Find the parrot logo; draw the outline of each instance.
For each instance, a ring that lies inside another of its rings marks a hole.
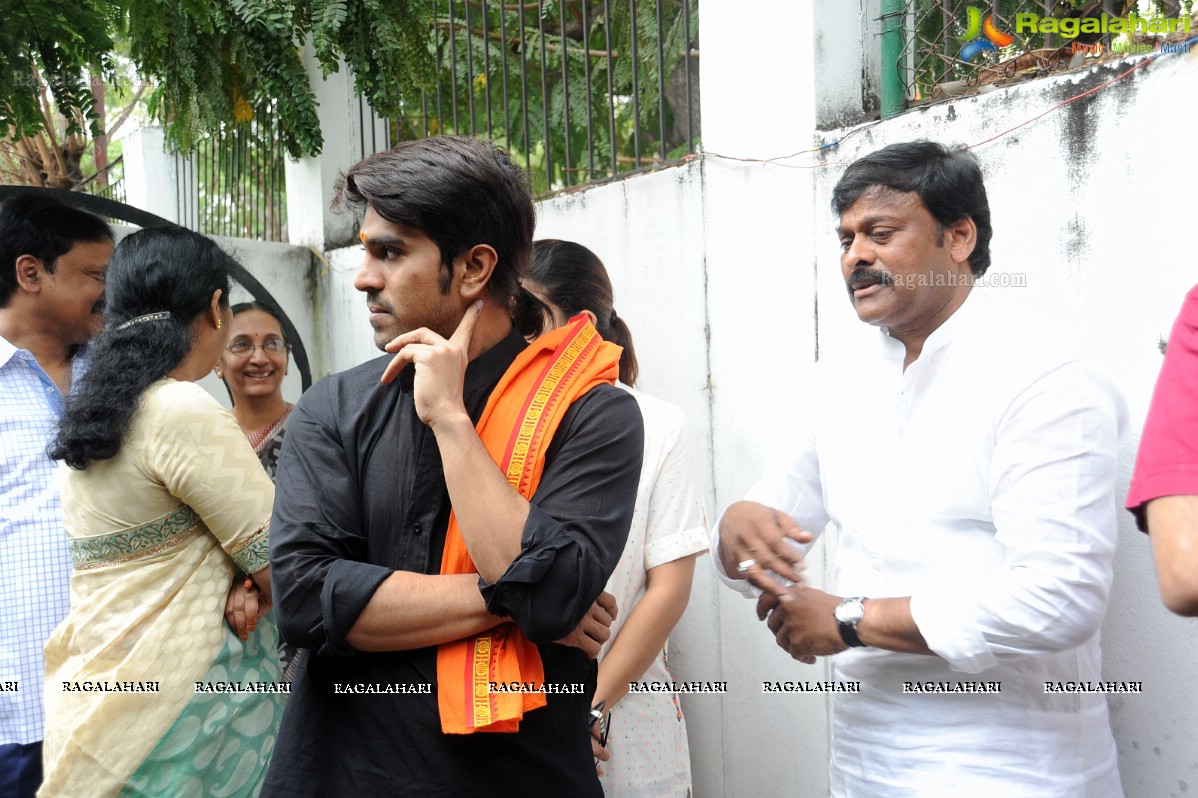
[[[966,62],[972,60],[979,54],[986,51],[996,51],[1000,48],[1010,45],[1015,39],[1012,35],[999,30],[995,25],[993,15],[987,16],[983,24],[981,10],[971,6],[967,9],[968,17],[967,32],[960,38],[966,42],[961,51],[959,57]]]

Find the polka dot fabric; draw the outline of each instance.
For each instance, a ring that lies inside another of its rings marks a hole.
[[[600,662],[615,640],[627,617],[645,593],[648,569],[707,549],[707,532],[702,503],[696,489],[685,417],[677,407],[621,385],[637,399],[645,424],[645,454],[628,544],[606,588],[616,597],[619,610],[612,637],[602,650]],[[652,797],[684,798],[690,793],[691,779],[685,722],[676,696],[668,692],[628,694],[615,706],[608,746],[612,758],[602,765],[606,775],[600,780],[606,796],[645,798]],[[664,648],[642,677],[644,681],[672,682]]]

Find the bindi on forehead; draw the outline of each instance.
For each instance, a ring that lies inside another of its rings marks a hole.
[[[392,235],[369,235],[364,231],[358,234],[363,245],[368,246],[401,246],[408,243],[403,237]]]
[[[359,239],[365,245],[388,246],[412,245],[428,237],[420,228],[389,220],[379,214],[372,207],[368,207],[360,225]]]

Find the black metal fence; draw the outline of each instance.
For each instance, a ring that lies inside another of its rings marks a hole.
[[[362,156],[391,147],[395,141],[451,133],[486,137],[507,148],[528,173],[536,196],[676,161],[694,152],[700,137],[698,47],[698,0],[543,0],[505,4],[499,0],[430,0],[433,13],[431,46],[437,62],[437,85],[396,119],[382,119],[360,98],[358,126]],[[247,119],[203,140],[193,155],[175,159],[181,224],[206,234],[287,241],[284,162],[272,106],[264,103]]]
[[[278,134],[278,122],[271,103],[264,103],[240,124],[229,126],[201,142],[193,155],[176,157],[176,172],[180,225],[206,234],[276,241],[287,241],[287,212],[284,167],[285,153]]]
[[[418,106],[394,121],[396,139],[412,139],[450,132],[487,137],[506,148],[528,170],[534,192],[539,195],[678,160],[694,152],[700,135],[698,65],[698,0],[571,0],[505,3],[498,0],[432,0],[434,42],[438,79],[435,90],[425,92]]]
[[[124,204],[126,200],[124,180],[124,165],[123,156],[118,156],[105,167],[86,179],[72,190],[113,200]]]
[[[1011,82],[1038,76],[1083,61],[1086,56],[1113,56],[1151,51],[1153,39],[1163,39],[1169,32],[1152,30],[1152,18],[1174,19],[1192,12],[1193,0],[972,0],[908,0],[906,7],[906,45],[897,68],[904,77],[909,103],[934,100],[988,83]],[[1122,32],[1123,23],[1111,23],[1114,18],[1131,19],[1132,31]]]

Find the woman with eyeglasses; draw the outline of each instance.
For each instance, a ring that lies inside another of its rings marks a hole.
[[[282,390],[283,379],[288,371],[290,349],[278,311],[263,303],[255,301],[232,306],[233,319],[230,340],[215,368],[216,375],[224,381],[233,402],[233,415],[250,442],[267,472],[273,480],[285,432],[286,421],[294,405],[284,401]]]
[[[288,371],[290,349],[278,311],[270,306],[257,301],[234,304],[230,340],[214,369],[216,375],[224,381],[233,403],[232,412],[270,478],[274,479],[286,429],[286,422],[294,406],[283,399],[282,382]],[[284,680],[291,680],[298,665],[297,650],[279,638],[278,654]]]
[[[93,343],[90,369],[67,406],[49,456],[67,463],[61,486],[64,526],[72,566],[69,613],[46,644],[45,796],[257,796],[265,775],[283,707],[274,625],[266,613],[270,606],[269,525],[275,489],[234,418],[195,382],[210,372],[227,345],[233,320],[228,300],[233,262],[211,239],[181,228],[148,228],[123,238],[112,257],[106,280],[106,326]],[[247,591],[238,571],[250,575],[252,589]]]

